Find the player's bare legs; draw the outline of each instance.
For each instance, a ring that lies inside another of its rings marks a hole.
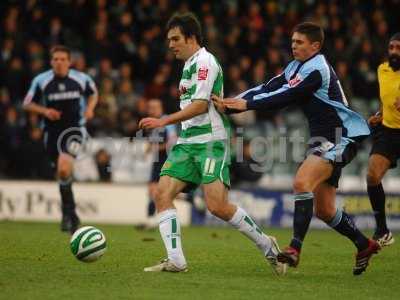
[[[335,216],[336,212],[335,197],[336,199],[336,188],[326,183],[322,183],[314,189],[314,198],[315,214],[317,217],[325,222],[329,222]]]
[[[293,237],[289,247],[287,247],[279,257],[282,262],[286,262],[291,266],[295,267],[299,262],[299,257],[301,250],[303,241],[308,230],[313,214],[313,202],[314,196],[313,191],[319,184],[329,178],[332,172],[332,165],[324,159],[315,155],[309,155],[301,165],[296,174],[293,185],[295,206],[293,221]]]
[[[302,242],[301,238],[304,238],[312,217],[312,198],[307,199],[304,195],[308,189],[314,192],[309,195],[314,197],[315,208],[317,216],[325,222],[332,228],[352,241],[358,250],[356,258],[356,264],[353,270],[353,274],[358,275],[365,271],[371,256],[379,250],[379,245],[373,241],[369,241],[358,229],[351,218],[344,212],[340,209],[336,209],[335,202],[336,188],[325,182],[331,175],[334,167],[326,160],[314,155],[310,155],[302,165],[297,173],[294,185],[295,195],[294,236],[289,247],[285,249],[279,257],[280,262],[286,262],[292,266],[297,266]],[[311,201],[311,203],[305,201]]]
[[[335,208],[335,204],[336,188],[326,183],[321,183],[314,191],[316,207],[316,214],[321,219],[329,226],[342,235],[343,235],[350,239],[356,247],[358,251],[356,255],[356,261],[355,266],[353,269],[353,275],[359,275],[365,271],[369,263],[371,256],[379,251],[380,247],[377,242],[370,240],[360,232],[352,219],[345,212],[338,208]]]
[[[180,192],[186,187],[186,183],[168,175],[160,176],[160,182],[159,180],[156,196],[156,208],[158,213],[162,213],[164,211],[168,209],[175,209],[173,201]]]
[[[181,232],[179,220],[177,216],[177,212],[173,202],[176,196],[186,187],[186,183],[170,176],[166,175],[161,176],[156,194],[155,203],[159,219],[159,229],[167,252],[168,258],[159,264],[144,269],[144,271],[153,272],[167,271],[176,272],[186,271],[187,264],[183,253],[181,239]]]
[[[62,208],[62,216],[61,231],[68,231],[72,234],[78,227],[80,222],[76,212],[75,202],[73,193],[72,188],[72,180],[73,164],[74,158],[66,153],[60,153],[58,157],[57,164],[57,177],[59,181],[59,188],[61,196]]]
[[[286,270],[286,265],[277,261],[277,255],[279,254],[280,250],[274,237],[270,237],[264,234],[257,225],[246,212],[246,211],[228,201],[228,191],[225,185],[220,180],[216,180],[203,186],[204,196],[207,207],[210,212],[221,219],[228,222],[255,243],[262,253],[270,263],[274,270],[279,275],[283,275]]]
[[[376,153],[370,156],[369,160],[367,178],[367,185],[368,193],[370,201],[374,214],[376,222],[376,227],[373,239],[378,241],[381,246],[386,246],[391,244],[395,241],[391,233],[387,227],[386,221],[385,208],[385,193],[381,182],[388,169],[390,168],[391,164],[390,160],[384,156]]]
[[[156,182],[150,182],[148,185],[149,199],[150,197],[151,201],[155,201],[156,197],[157,199],[158,189],[158,183]]]
[[[221,181],[217,180],[211,183],[203,185],[203,189],[205,201],[208,209],[212,214],[220,218],[225,221],[231,220],[237,209],[237,207],[228,201],[228,193],[227,189]]]
[[[61,180],[65,180],[71,177],[73,169],[73,163],[74,159],[72,156],[65,153],[60,153],[60,154],[57,161],[57,175]]]

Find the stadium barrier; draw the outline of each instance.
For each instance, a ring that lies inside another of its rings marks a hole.
[[[293,221],[294,202],[292,193],[288,190],[273,191],[259,188],[259,189],[250,188],[252,189],[231,190],[229,194],[230,200],[245,209],[257,223],[265,226],[280,227],[292,227]],[[352,191],[350,192],[342,192],[338,193],[336,200],[337,207],[342,208],[353,217],[359,228],[374,228],[375,222],[368,196],[365,192],[358,192]],[[400,230],[400,193],[391,192],[386,195],[386,207],[388,226],[393,230]],[[207,212],[203,218],[196,215],[196,211],[193,210],[192,218],[193,222],[200,224],[215,225],[224,223]],[[313,228],[329,228],[326,224],[315,217],[314,216],[310,225]]]
[[[145,185],[132,186],[112,184],[99,184],[75,183],[73,186],[77,207],[77,211],[83,222],[88,223],[129,224],[142,224],[146,222],[147,218],[147,206],[148,202],[147,189]],[[0,220],[31,221],[59,221],[61,217],[60,200],[57,182],[6,181],[0,181]],[[183,201],[175,201],[177,207],[180,220],[183,225],[187,225],[191,223],[191,205]]]
[[[86,223],[131,224],[146,224],[148,198],[146,185],[131,185],[80,183],[75,183],[73,187],[77,204],[77,210],[82,219]],[[7,181],[0,181],[0,220],[31,221],[59,221],[61,216],[58,186],[55,182]],[[244,208],[260,225],[278,227],[292,227],[294,205],[291,192],[286,189],[273,191],[260,188],[232,189],[229,194],[230,200]],[[338,193],[336,206],[341,207],[353,217],[360,228],[373,228],[375,223],[368,197],[365,192],[350,191]],[[215,225],[223,225],[222,221],[203,211],[204,205],[200,195],[196,195],[193,207],[190,203],[183,201],[175,201],[182,225],[196,224]],[[394,230],[400,230],[400,193],[392,192],[386,196],[387,215],[389,227]],[[317,228],[328,228],[325,224],[314,217],[310,227]]]

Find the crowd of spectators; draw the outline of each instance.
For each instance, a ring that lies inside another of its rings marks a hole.
[[[234,95],[281,72],[283,67],[290,59],[290,38],[292,27],[300,21],[311,20],[322,25],[327,36],[323,52],[334,67],[348,98],[359,97],[369,101],[377,97],[377,87],[376,68],[385,56],[388,37],[400,29],[400,0],[297,1],[281,0],[247,1],[243,0],[199,1],[151,0],[31,0],[22,1],[13,0],[0,2],[0,177],[28,177],[43,176],[47,171],[26,172],[26,167],[17,167],[29,163],[29,157],[40,157],[44,154],[41,145],[42,133],[39,127],[40,119],[34,115],[27,115],[21,111],[21,103],[33,77],[49,68],[49,48],[56,44],[65,44],[74,50],[72,56],[74,68],[88,73],[94,78],[100,93],[98,106],[95,112],[95,117],[88,125],[91,136],[133,136],[137,129],[138,120],[146,114],[146,101],[151,98],[161,98],[168,114],[178,109],[178,82],[182,65],[176,61],[166,47],[164,27],[169,17],[176,11],[184,12],[189,10],[195,12],[203,24],[205,45],[218,58],[224,69],[225,95]],[[248,120],[261,123],[272,116],[258,113]],[[26,157],[27,162],[22,162],[18,157]],[[38,158],[34,163],[40,167],[41,163]]]

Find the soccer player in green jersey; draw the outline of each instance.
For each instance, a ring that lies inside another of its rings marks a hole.
[[[167,37],[169,47],[177,58],[185,62],[179,86],[180,94],[180,106],[181,110],[163,118],[143,118],[139,124],[140,128],[151,129],[181,122],[182,130],[176,145],[172,149],[161,171],[157,195],[155,201],[159,219],[159,228],[168,256],[160,263],[143,270],[157,272],[163,271],[178,272],[187,271],[187,263],[182,248],[180,223],[172,200],[182,191],[202,186],[207,207],[212,214],[228,222],[254,242],[271,265],[276,273],[280,275],[285,273],[286,265],[277,261],[277,256],[280,252],[275,238],[265,235],[244,210],[228,201],[229,173],[229,136],[227,130],[228,123],[225,117],[217,111],[211,99],[211,94],[223,96],[223,75],[221,67],[215,57],[202,46],[201,26],[196,17],[190,13],[174,15],[167,24]]]

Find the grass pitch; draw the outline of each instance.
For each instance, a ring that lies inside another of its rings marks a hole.
[[[397,243],[385,249],[372,259],[372,263],[365,274],[356,277],[351,274],[354,261],[354,250],[351,243],[331,230],[321,231],[311,230],[306,240],[300,264],[297,269],[290,268],[288,274],[281,278],[275,276],[269,266],[255,247],[241,234],[230,228],[189,227],[182,230],[184,248],[189,265],[189,272],[177,274],[165,273],[143,273],[143,267],[153,264],[166,255],[158,231],[138,231],[128,226],[96,226],[104,232],[107,239],[108,248],[105,256],[95,263],[81,263],[73,257],[69,248],[69,235],[60,232],[58,224],[0,222],[0,299],[192,299],[373,299],[396,299],[400,293],[400,235],[396,234]],[[265,231],[276,236],[281,246],[285,246],[290,239],[291,230],[267,229]]]

